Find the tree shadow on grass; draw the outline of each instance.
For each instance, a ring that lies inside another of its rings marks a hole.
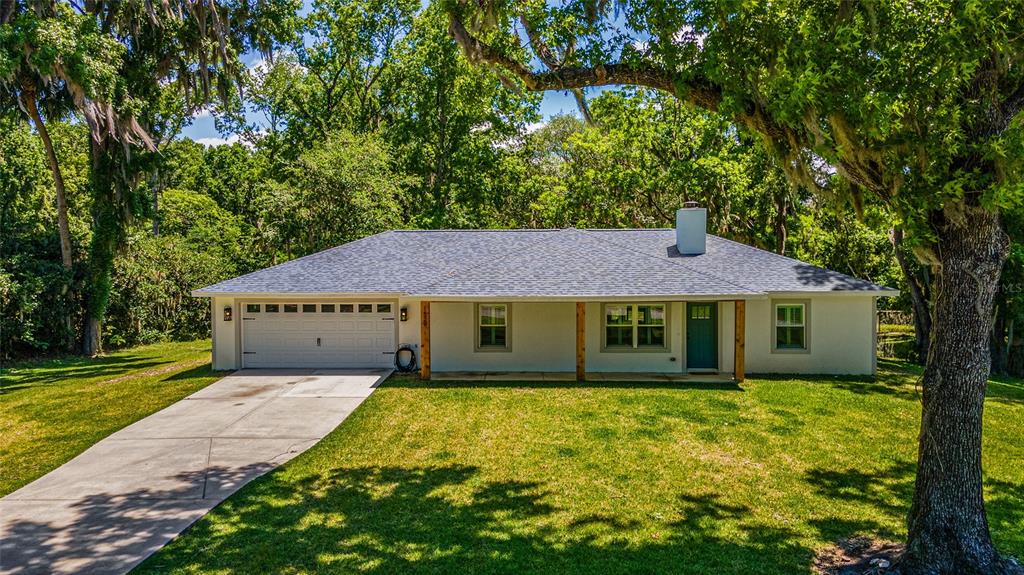
[[[891,389],[895,392],[899,391],[913,399],[920,401],[920,391],[919,387],[924,367],[910,363],[881,359],[877,362],[881,371],[877,378],[877,382]],[[1010,405],[1024,405],[1024,380],[1012,376],[992,375],[989,379],[986,394],[987,400]],[[908,381],[913,382],[914,386],[908,385]]]
[[[714,493],[680,494],[675,521],[624,517],[614,511],[617,503],[609,501],[609,511],[575,517],[551,504],[547,484],[535,481],[485,481],[477,468],[463,465],[434,467],[349,467],[295,481],[285,480],[280,473],[270,475],[221,506],[214,521],[204,521],[194,526],[183,540],[146,562],[140,571],[156,573],[185,568],[198,571],[251,572],[476,573],[674,573],[690,574],[729,572],[787,573],[807,571],[813,555],[790,530],[754,523],[749,507],[725,503]]]
[[[808,470],[805,475],[805,481],[811,485],[818,494],[830,500],[848,503],[855,503],[870,507],[875,514],[903,517],[907,513],[913,492],[916,465],[912,462],[903,461],[891,463],[879,469],[870,470],[852,469],[839,470],[824,468],[816,468]],[[896,536],[896,533],[886,535]]]
[[[906,518],[913,496],[916,466],[913,462],[894,462],[880,469],[868,471],[857,469],[836,470],[820,468],[808,470],[804,480],[812,485],[817,493],[831,501],[860,504],[869,508],[878,516]],[[984,482],[986,490],[986,507],[993,537],[1003,552],[1021,556],[1024,550],[1024,485],[986,477]],[[823,539],[833,541],[853,536],[862,535],[899,542],[907,535],[902,528],[895,530],[880,522],[869,520],[852,521],[831,517],[824,519],[817,519],[810,522],[819,532]]]
[[[167,364],[167,360],[161,360],[158,355],[146,357],[132,356],[112,356],[97,358],[78,358],[48,362],[42,365],[4,369],[1,375],[0,394],[36,387],[47,386],[62,383],[69,379],[77,379],[82,380],[100,377],[113,378],[136,371],[148,369]]]
[[[907,378],[913,374],[907,373],[880,372],[878,376],[816,374],[818,375],[798,374],[758,374],[751,376],[761,380],[768,381],[789,382],[794,381],[812,385],[825,385],[859,395],[884,395],[907,400],[920,400],[920,394]]]
[[[990,478],[985,480],[986,492],[986,506],[990,526],[996,545],[1004,552],[1009,553],[1020,559],[1024,559],[1024,484],[1009,482]]]
[[[997,402],[1012,405],[1024,405],[1024,382],[1016,378],[1005,376],[995,376],[990,379],[987,390],[986,398]]]
[[[224,375],[224,373],[219,373],[212,368],[211,363],[204,363],[185,370],[175,372],[164,378],[160,381],[176,381],[214,376],[217,375]]]

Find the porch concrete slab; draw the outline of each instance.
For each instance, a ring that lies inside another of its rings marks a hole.
[[[126,573],[243,485],[311,447],[353,411],[391,371],[316,375],[318,386],[340,393],[355,393],[353,397],[283,397],[297,383],[314,375],[312,370],[265,370],[245,370],[226,377],[205,389],[104,439],[54,471],[0,500],[0,574],[59,573]]]
[[[600,374],[601,378],[600,381],[611,382],[658,382],[656,381],[666,382],[670,380],[668,374],[658,373],[610,372]]]
[[[237,437],[319,438],[327,434],[345,419],[362,401],[363,397],[332,397],[316,398],[294,397],[276,397],[268,400],[246,415],[217,434],[221,437]]]
[[[543,381],[543,372],[488,372],[486,375],[486,381]]]
[[[576,376],[575,372],[543,372],[543,381],[562,382],[572,382],[576,381]]]
[[[110,438],[119,439],[137,439],[211,437],[219,434],[231,425],[264,403],[265,399],[249,397],[206,399],[185,399],[170,406],[113,434]]]
[[[53,472],[35,481],[4,498],[14,500],[75,500],[98,495],[132,493],[133,497],[166,498],[171,493],[175,498],[198,499],[203,497],[204,476],[211,445],[210,438],[193,439],[153,439],[105,440],[98,443]]]
[[[430,379],[434,381],[458,381],[481,382],[486,380],[486,373],[480,372],[433,372]]]

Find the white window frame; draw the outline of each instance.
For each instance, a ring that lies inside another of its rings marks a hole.
[[[771,332],[771,352],[782,354],[805,354],[810,353],[811,345],[811,331],[810,327],[811,309],[810,301],[805,299],[799,300],[773,300],[771,307],[771,316],[770,320]],[[778,327],[802,327],[804,332],[804,345],[800,348],[780,348],[778,342]],[[802,325],[780,325],[778,319],[778,309],[781,305],[783,307],[800,306],[803,310],[803,320]]]
[[[510,352],[512,348],[511,343],[511,305],[507,303],[497,302],[492,303],[488,302],[483,302],[474,305],[474,339],[475,343],[474,350],[477,352]],[[482,322],[481,309],[484,307],[493,307],[495,306],[504,307],[505,311],[504,323],[505,333],[505,342],[504,346],[494,345],[484,345],[481,341],[481,327],[501,327],[494,324],[489,324],[485,326]]]
[[[669,327],[671,314],[670,304],[666,302],[638,302],[634,303],[618,302],[609,302],[601,304],[601,324],[602,352],[636,352],[643,353],[647,352],[662,353],[670,351],[670,331]],[[662,307],[664,315],[664,341],[662,346],[639,345],[639,327],[658,327],[639,325],[639,306],[649,306]],[[607,327],[632,327],[632,345],[625,345],[609,344],[607,340]],[[632,324],[607,324],[607,309],[611,306],[626,306],[632,309]]]

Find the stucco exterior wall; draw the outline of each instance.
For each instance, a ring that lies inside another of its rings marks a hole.
[[[509,329],[510,347],[509,351],[476,351],[475,303],[464,302],[432,302],[430,307],[431,319],[431,366],[434,371],[529,371],[571,372],[575,370],[575,305],[571,303],[518,302],[511,304],[509,313],[510,321]]]
[[[875,369],[875,325],[874,300],[872,296],[821,295],[809,297],[779,297],[748,301],[746,305],[746,337],[745,356],[747,373],[815,373],[838,374],[873,374]],[[774,303],[782,301],[803,301],[808,304],[807,315],[809,330],[807,334],[808,350],[795,352],[772,350],[772,342]]]
[[[233,370],[239,368],[238,359],[238,341],[239,335],[240,311],[233,298],[212,298],[211,310],[212,324],[212,338],[213,342],[212,357],[213,370]],[[223,310],[226,305],[232,306],[233,312],[233,321],[225,322],[223,318]]]
[[[747,373],[800,373],[873,374],[875,369],[875,302],[873,296],[824,295],[747,300],[746,306],[746,339],[745,356]],[[551,371],[572,372],[575,368],[575,302],[510,302],[510,351],[476,351],[475,304],[470,302],[431,302],[431,358],[433,371]],[[678,373],[686,370],[685,302],[669,302],[669,350],[661,352],[602,351],[602,303],[590,302],[586,304],[587,372],[645,372]],[[239,353],[241,314],[237,300],[232,298],[212,298],[213,366],[219,370],[239,369]],[[773,303],[782,300],[804,301],[807,305],[808,337],[809,349],[805,352],[779,352],[772,349]],[[734,302],[718,302],[718,352],[720,373],[732,373],[734,366]],[[420,300],[402,298],[397,305],[407,310],[407,321],[398,323],[397,344],[412,344],[420,358]],[[234,321],[223,322],[223,308],[226,304],[234,308]]]
[[[780,298],[748,300],[746,304],[746,334],[745,357],[747,373],[798,373],[873,374],[875,369],[875,331],[874,298],[870,296],[817,295],[810,297]],[[511,326],[512,352],[477,352],[474,347],[475,329],[475,309],[473,303],[433,302],[431,306],[431,355],[433,371],[573,371],[575,355],[575,305],[568,302],[551,303],[511,302]],[[686,371],[685,302],[669,302],[669,350],[662,352],[602,351],[602,303],[588,302],[586,308],[586,364],[588,372],[642,372],[669,373]],[[772,350],[773,302],[784,301],[802,301],[807,304],[808,351],[785,352]],[[733,301],[720,301],[718,305],[718,352],[720,372],[731,373],[734,368],[735,332],[735,306]],[[410,303],[409,336],[400,338],[403,343],[419,343],[419,302]]]
[[[398,332],[398,344],[412,344],[417,351],[417,359],[419,356],[420,332],[420,300],[402,298],[399,301],[399,311],[404,307],[407,311],[407,321],[403,322],[399,321]]]

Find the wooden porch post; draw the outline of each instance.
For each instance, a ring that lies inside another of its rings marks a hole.
[[[585,351],[586,327],[585,314],[586,306],[586,302],[576,302],[576,380],[582,382],[586,380],[586,370],[585,366],[586,362]]]
[[[735,335],[734,358],[734,377],[737,382],[744,382],[745,358],[745,300],[735,300]]]
[[[430,301],[421,301],[420,308],[421,329],[420,338],[420,378],[429,380],[431,376],[430,357]]]

